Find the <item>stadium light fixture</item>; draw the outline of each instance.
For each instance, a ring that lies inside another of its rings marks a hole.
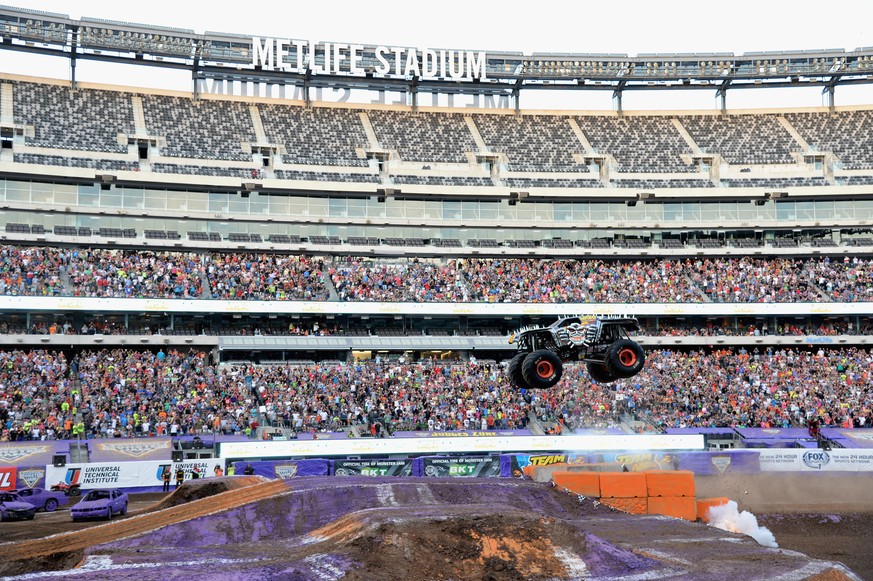
[[[774,200],[784,198],[788,196],[788,192],[780,191],[775,192],[765,192],[765,198],[769,200]]]

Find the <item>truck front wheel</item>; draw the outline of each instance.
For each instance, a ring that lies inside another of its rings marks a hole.
[[[606,365],[611,373],[620,378],[629,378],[638,374],[643,368],[645,361],[645,355],[641,346],[634,341],[627,339],[617,340],[606,352]]]
[[[563,366],[560,358],[554,352],[547,350],[539,350],[532,353],[525,358],[522,367],[522,374],[525,380],[532,389],[546,389],[551,387],[560,381],[563,371]]]

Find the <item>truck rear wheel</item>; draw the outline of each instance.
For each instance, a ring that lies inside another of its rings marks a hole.
[[[641,371],[645,362],[645,354],[641,346],[634,341],[627,339],[617,340],[606,352],[606,365],[611,373],[620,378],[626,378],[633,377]]]
[[[525,380],[522,371],[523,360],[527,357],[528,353],[526,352],[519,352],[511,360],[508,367],[508,375],[512,384],[521,389],[529,389],[530,387]]]
[[[563,366],[559,357],[551,351],[547,350],[539,350],[532,353],[525,358],[522,367],[522,374],[529,387],[535,389],[546,389],[551,387],[560,381],[563,371]]]
[[[598,383],[610,383],[616,380],[618,378],[608,370],[605,365],[598,363],[587,363],[587,370],[592,380]]]

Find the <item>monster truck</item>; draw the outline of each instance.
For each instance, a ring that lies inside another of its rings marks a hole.
[[[645,354],[641,346],[629,337],[629,332],[641,330],[635,317],[613,316],[582,317],[574,316],[562,318],[548,326],[523,328],[510,336],[509,343],[518,345],[518,352],[510,362],[507,371],[512,383],[523,389],[547,389],[558,383],[563,375],[563,362],[584,361],[592,380],[602,383],[608,383],[620,378],[630,378],[642,370],[645,360]]]

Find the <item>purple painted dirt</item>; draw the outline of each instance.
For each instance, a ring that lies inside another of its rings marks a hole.
[[[575,579],[586,576],[605,578],[765,579],[777,577],[804,579],[824,574],[830,579],[854,578],[850,572],[834,563],[812,559],[798,553],[762,547],[749,538],[670,518],[632,516],[608,508],[596,502],[543,485],[524,480],[349,477],[345,478],[313,477],[288,480],[288,491],[255,503],[86,549],[85,566],[65,573],[75,579],[218,579],[239,578],[361,581],[374,578],[418,580],[479,579]]]

